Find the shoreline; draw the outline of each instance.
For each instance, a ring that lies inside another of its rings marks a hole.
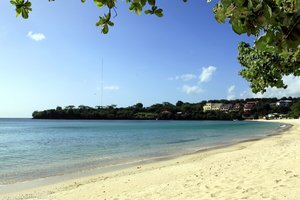
[[[73,179],[64,180],[61,182],[53,183],[49,183],[40,187],[35,187],[37,185],[32,185],[33,187],[25,190],[19,191],[12,193],[3,194],[4,196],[0,198],[1,199],[25,199],[25,195],[27,200],[28,195],[32,197],[32,198],[37,197],[44,199],[45,194],[49,195],[52,194],[60,198],[64,199],[60,193],[63,192],[63,193],[68,192],[71,187],[73,191],[75,187],[78,188],[92,184],[102,184],[101,182],[105,180],[110,178],[121,179],[125,176],[129,176],[131,175],[138,176],[145,175],[142,173],[148,173],[159,170],[161,168],[173,168],[178,166],[176,165],[184,165],[181,163],[186,163],[190,164],[192,158],[196,160],[200,158],[200,161],[204,160],[209,158],[218,156],[220,154],[227,154],[245,149],[250,146],[255,144],[259,142],[263,142],[267,140],[272,140],[272,138],[283,137],[294,129],[299,128],[299,120],[269,120],[268,122],[277,122],[286,124],[290,122],[294,126],[288,126],[284,128],[280,133],[276,133],[266,136],[259,138],[246,140],[224,145],[196,151],[197,152],[185,154],[178,156],[172,156],[161,158],[155,159],[152,161],[144,161],[137,163],[133,164],[129,164],[129,166],[111,171],[99,173],[95,174],[93,173],[89,175]],[[298,122],[296,125],[292,122]],[[168,179],[171,177],[166,177],[164,178]],[[183,171],[187,170],[182,169]]]
[[[171,160],[186,156],[217,150],[227,148],[236,145],[244,143],[258,141],[270,137],[283,134],[287,130],[292,127],[292,125],[276,121],[250,120],[247,122],[256,122],[254,121],[263,122],[274,122],[280,124],[284,124],[284,127],[279,126],[268,134],[259,136],[254,136],[247,138],[241,139],[241,138],[227,142],[213,144],[209,146],[204,146],[200,148],[195,148],[192,150],[186,151],[179,153],[154,157],[144,158],[137,160],[131,160],[113,164],[90,168],[88,168],[68,173],[64,173],[46,177],[43,177],[35,179],[17,182],[1,185],[0,183],[0,195],[14,193],[32,189],[39,187],[42,187],[50,185],[57,184],[67,181],[79,179],[97,175],[101,174],[110,173],[122,170],[125,170],[129,168],[138,166],[139,165],[154,164],[158,162],[162,162]]]

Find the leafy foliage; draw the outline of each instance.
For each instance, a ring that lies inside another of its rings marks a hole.
[[[103,16],[99,16],[99,20],[96,24],[96,26],[100,26],[101,27],[101,31],[103,34],[107,34],[109,30],[109,26],[110,27],[114,26],[114,23],[110,20],[112,20],[112,13],[114,12],[116,17],[117,14],[116,9],[117,0],[94,0],[94,3],[100,8],[106,8],[109,10]],[[157,6],[156,1],[157,0],[126,0],[126,2],[129,6],[129,10],[139,15],[144,11],[145,14],[155,15],[159,17],[163,17],[163,10]],[[23,18],[27,19],[28,17],[29,12],[32,11],[31,4],[32,3],[28,0],[11,0],[11,4],[15,6],[17,15],[18,17],[21,13]],[[81,0],[82,4],[83,3],[87,0]],[[54,0],[48,0],[49,2],[52,1],[56,1]],[[186,0],[182,1],[186,2]]]
[[[27,19],[28,17],[29,12],[32,11],[31,4],[32,3],[27,0],[26,1],[24,0],[12,0],[9,2],[17,8],[15,8],[16,12],[16,15],[17,17],[21,14],[24,19]]]
[[[255,36],[254,44],[252,47],[248,44],[242,42],[239,46],[239,54],[238,59],[241,65],[245,67],[240,73],[243,77],[251,83],[252,92],[266,92],[265,88],[269,87],[286,88],[282,80],[283,76],[292,74],[300,77],[300,0],[219,0],[214,9],[215,17],[218,22],[224,23],[228,20],[232,27],[233,31],[239,34],[245,34]],[[109,33],[109,27],[114,26],[112,14],[114,12],[116,17],[116,8],[117,0],[94,0],[94,3],[100,8],[107,8],[108,10],[106,14],[99,16],[99,20],[95,25],[101,27],[101,32],[105,34]],[[163,10],[157,6],[156,0],[125,0],[129,6],[129,10],[139,15],[143,12],[147,14],[155,15],[159,17],[163,17]],[[15,6],[17,15],[27,19],[28,13],[32,10],[30,0],[12,0],[11,3]],[[87,0],[81,0],[83,3]],[[184,3],[188,0],[182,0]]]
[[[300,73],[300,1],[298,0],[222,0],[214,7],[215,17],[219,23],[225,23],[227,18],[234,31],[238,34],[244,34],[256,36],[253,48],[248,44],[242,42],[239,46],[239,61],[245,68],[240,73],[244,78],[250,82],[253,92],[266,92],[265,88],[269,87],[286,88],[282,80],[282,76],[292,74],[299,77]]]
[[[284,75],[288,75],[292,74],[296,76],[300,76],[300,64],[299,60],[288,58],[284,58],[279,54],[271,52],[266,51],[262,51],[254,47],[251,47],[248,43],[241,42],[238,47],[239,53],[238,60],[245,68],[240,71],[241,76],[242,76],[251,83],[252,91],[256,93],[261,91],[265,92],[268,86],[280,88],[284,88],[288,87],[284,84],[282,79]]]
[[[291,107],[291,112],[289,113],[289,117],[296,118],[300,118],[300,99],[294,103]]]

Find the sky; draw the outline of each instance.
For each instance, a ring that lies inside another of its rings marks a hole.
[[[0,1],[0,117],[31,117],[32,111],[55,108],[59,106],[76,105],[86,105],[90,106],[115,104],[119,107],[126,107],[140,102],[147,106],[157,103],[168,102],[175,104],[178,100],[194,103],[204,100],[221,99],[236,99],[252,97],[267,97],[300,96],[300,79],[291,76],[283,78],[289,86],[287,90],[270,89],[264,94],[253,94],[249,87],[249,83],[237,74],[242,68],[237,60],[237,46],[240,41],[253,42],[253,38],[245,35],[238,35],[233,32],[229,24],[220,24],[215,20],[212,9],[216,1],[207,4],[205,0],[190,0],[185,4],[181,0],[173,1],[157,1],[159,6],[164,9],[164,18],[147,15],[137,15],[129,11],[124,0],[120,0],[117,6],[117,15],[113,20],[115,25],[107,35],[103,35],[95,24],[106,9],[99,9],[91,0],[81,4],[81,0],[49,2],[45,0],[32,0],[32,11],[28,20],[16,17],[14,9],[8,0]]]

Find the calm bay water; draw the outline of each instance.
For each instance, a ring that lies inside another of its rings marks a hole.
[[[46,177],[65,174],[99,167],[112,166],[124,163],[135,162],[155,158],[194,152],[198,150],[220,145],[228,144],[248,139],[258,138],[277,132],[280,124],[275,123],[232,121],[108,121],[92,121],[42,120],[20,119],[0,119],[0,185],[31,180]]]

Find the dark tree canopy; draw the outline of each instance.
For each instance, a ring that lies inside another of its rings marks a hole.
[[[291,112],[289,113],[289,117],[296,118],[300,118],[300,99],[298,99],[291,107]]]
[[[244,68],[240,71],[240,75],[249,81],[253,92],[265,92],[267,87],[287,88],[282,80],[283,76],[292,75],[300,77],[300,0],[219,0],[216,4],[214,8],[215,17],[218,22],[223,23],[227,21],[231,24],[233,31],[238,34],[245,34],[254,36],[255,38],[253,46],[242,41],[238,47],[239,51],[238,59],[240,63]],[[106,34],[114,24],[111,20],[116,12],[116,4],[124,2],[121,0],[94,0],[94,3],[100,8],[107,8],[107,13],[99,17],[99,21],[95,25],[101,27],[102,33]],[[159,17],[163,17],[163,9],[158,7],[156,0],[126,0],[130,11],[140,14],[143,12],[147,14],[155,15]],[[15,6],[17,15],[27,19],[32,5],[29,0],[11,0],[10,2]],[[82,3],[87,0],[81,0]],[[188,0],[182,0],[184,3]],[[211,0],[206,1],[211,3]]]
[[[283,75],[291,75],[300,76],[300,0],[222,0],[215,6],[214,10],[217,21],[223,23],[228,19],[234,31],[238,34],[245,34],[256,36],[253,48],[248,44],[242,42],[239,46],[239,54],[238,59],[241,65],[245,67],[240,73],[244,78],[250,82],[253,92],[265,92],[265,88],[270,87],[286,88],[282,80]]]
[[[156,119],[165,120],[225,120],[257,118],[268,117],[268,114],[279,116],[287,116],[294,118],[299,118],[300,114],[300,98],[293,98],[291,97],[287,98],[283,98],[279,99],[275,98],[257,98],[230,100],[209,100],[208,102],[212,103],[223,104],[219,110],[209,110],[205,111],[203,108],[207,102],[190,103],[188,102],[178,101],[175,105],[169,102],[157,103],[145,108],[141,102],[134,105],[126,107],[118,107],[115,105],[90,107],[90,106],[79,105],[78,107],[71,105],[63,108],[59,106],[55,109],[50,109],[42,111],[36,111],[31,115],[36,119],[105,119],[128,120],[152,120]],[[244,109],[247,102],[255,102],[256,105],[247,110]],[[284,102],[288,99],[288,103]],[[283,105],[279,103],[283,101]]]

